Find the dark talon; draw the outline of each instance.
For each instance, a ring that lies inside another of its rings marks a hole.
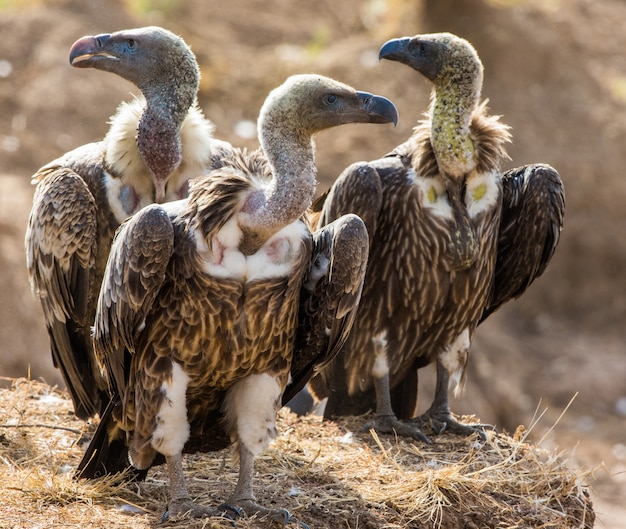
[[[470,436],[476,432],[482,442],[487,442],[487,437],[484,429],[496,430],[494,426],[487,424],[468,424],[462,423],[456,420],[448,410],[430,409],[420,416],[410,420],[409,422],[424,425],[429,425],[436,435],[441,435],[444,431],[453,434],[464,436]]]
[[[165,523],[169,520],[170,516],[170,511],[168,510],[163,513],[163,514],[160,521],[162,522],[160,523]]]
[[[282,514],[284,518],[283,517],[282,527],[285,527],[287,524],[292,518],[292,517],[288,510],[284,509],[280,509],[276,511],[274,511],[276,515]]]
[[[483,429],[479,428],[477,428],[476,431],[482,442],[486,442],[487,441],[487,437],[486,434]]]
[[[224,513],[224,517],[233,520],[239,518],[244,517],[245,511],[241,508],[225,503],[221,503],[217,508]]]
[[[301,529],[310,529],[310,526],[304,522],[291,515],[287,510],[284,510],[287,516],[284,522],[283,527],[284,527],[289,523],[294,523],[298,525]]]
[[[273,524],[278,525],[283,528],[290,522],[298,523],[298,520],[294,517],[285,509],[272,509],[264,507],[258,504],[252,498],[238,498],[236,497],[229,500],[241,507],[243,511],[249,516],[258,515],[260,519],[265,519]]]
[[[414,421],[410,422],[401,421],[393,415],[377,415],[375,418],[369,421],[364,425],[363,430],[368,431],[373,428],[377,433],[395,434],[401,437],[413,438],[415,440],[424,442],[426,444],[430,444],[430,440],[428,438],[420,429]]]

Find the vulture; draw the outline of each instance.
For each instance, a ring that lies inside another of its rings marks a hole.
[[[81,38],[70,49],[70,64],[78,68],[93,68],[114,73],[133,83],[141,90],[142,96],[120,106],[111,120],[110,129],[102,141],[81,146],[39,169],[32,178],[36,186],[25,238],[28,271],[33,291],[40,301],[49,335],[54,364],[61,372],[72,398],[76,416],[86,419],[103,412],[109,400],[106,379],[101,375],[94,356],[90,329],[93,324],[100,285],[115,230],[129,216],[150,203],[177,200],[187,195],[189,179],[204,173],[229,145],[212,138],[213,126],[203,116],[196,103],[200,74],[194,54],[181,38],[162,28],[149,27]]]
[[[240,465],[238,482],[226,508],[236,512],[258,513],[285,521],[285,512],[260,506],[253,498],[253,460],[276,434],[276,411],[343,345],[358,303],[366,267],[369,243],[365,224],[355,215],[342,216],[312,235],[305,217],[316,187],[313,134],[346,123],[397,123],[397,110],[391,101],[319,75],[305,74],[292,76],[267,96],[258,118],[259,152],[234,151],[222,166],[193,181],[187,199],[144,208],[121,226],[112,245],[99,297],[94,327],[94,348],[116,398],[95,434],[78,468],[78,476],[90,478],[119,470],[125,459],[142,472],[164,457],[169,473],[169,516],[188,513],[196,517],[219,515],[224,510],[192,502],[183,476],[182,453],[214,450],[233,443]]]
[[[470,347],[477,325],[506,301],[520,296],[545,269],[558,243],[564,215],[564,190],[558,171],[545,164],[528,165],[501,174],[501,163],[508,158],[505,148],[511,133],[498,117],[489,115],[485,101],[480,101],[484,67],[470,42],[446,32],[389,40],[380,50],[380,58],[401,62],[417,70],[434,84],[430,108],[409,139],[380,160],[356,163],[346,169],[316,205],[320,227],[347,212],[358,214],[366,224],[370,238],[370,253],[361,301],[351,334],[341,352],[310,384],[309,389],[319,399],[328,398],[324,417],[362,414],[375,408],[375,417],[365,427],[429,442],[422,428],[428,424],[436,434],[445,430],[462,435],[477,434],[484,439],[486,425],[467,425],[455,420],[449,409],[448,390],[461,391]],[[435,395],[431,407],[417,418],[417,369],[435,362],[437,367]]]

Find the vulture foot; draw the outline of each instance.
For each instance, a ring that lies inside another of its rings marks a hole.
[[[218,508],[195,504],[189,497],[178,499],[170,502],[168,510],[163,515],[161,521],[164,522],[171,518],[175,518],[181,516],[187,516],[192,518],[217,517],[226,518],[230,520],[234,520],[243,516],[244,511],[237,507],[226,504],[222,504]]]
[[[430,426],[437,436],[445,431],[451,433],[462,436],[470,436],[477,433],[483,443],[488,439],[484,430],[489,429],[494,430],[494,426],[487,424],[474,424],[470,425],[462,423],[453,418],[452,413],[448,410],[431,408],[423,414],[419,416],[411,421],[420,424]]]
[[[378,433],[392,434],[394,433],[402,437],[407,437],[430,444],[428,437],[424,434],[416,424],[409,423],[401,421],[393,415],[377,415],[374,419],[369,421],[364,425],[363,430],[366,431],[373,429]]]
[[[310,529],[306,523],[300,521],[284,509],[271,509],[261,506],[251,499],[242,499],[238,500],[230,500],[249,516],[256,515],[281,527],[285,527],[289,524],[294,524],[302,529]]]

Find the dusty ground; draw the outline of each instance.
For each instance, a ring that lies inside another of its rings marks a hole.
[[[526,429],[520,428],[513,437],[493,432],[485,443],[444,433],[427,446],[387,436],[380,438],[362,430],[366,417],[348,417],[332,423],[314,415],[300,418],[282,409],[278,419],[279,436],[255,462],[255,488],[257,499],[263,506],[287,509],[296,520],[285,527],[303,529],[302,522],[315,529],[501,529],[505,528],[528,529],[592,529],[595,517],[585,485],[587,474],[554,451],[543,450],[528,442]],[[0,526],[15,529],[79,527],[98,529],[146,529],[157,526],[167,529],[226,529],[234,526],[221,518],[194,520],[185,517],[161,522],[167,499],[167,476],[163,465],[152,469],[144,483],[125,483],[114,480],[73,480],[72,473],[94,428],[75,418],[68,396],[40,382],[14,378],[9,389],[0,389],[0,460],[2,508]],[[185,457],[185,474],[190,494],[198,503],[215,506],[229,499],[237,479],[237,465],[233,463],[231,450]],[[261,529],[282,527],[256,515],[236,520],[238,529]]]
[[[101,72],[72,70],[66,59],[70,44],[79,36],[150,24],[161,24],[183,35],[197,53],[204,74],[200,99],[207,116],[217,124],[217,135],[238,144],[255,144],[236,135],[236,123],[254,119],[264,96],[290,73],[317,71],[394,99],[402,117],[397,129],[357,126],[326,132],[318,138],[319,190],[325,189],[341,169],[353,161],[377,157],[405,139],[427,103],[429,86],[415,73],[394,63],[376,63],[378,46],[390,37],[442,30],[457,32],[474,43],[486,67],[484,94],[493,110],[513,127],[512,166],[537,161],[553,164],[565,180],[567,197],[566,224],[560,247],[548,271],[521,300],[503,309],[480,328],[474,347],[467,393],[452,409],[475,414],[512,432],[518,424],[529,424],[535,410],[547,409],[547,418],[555,419],[576,393],[573,404],[543,445],[564,449],[579,465],[596,469],[592,483],[597,528],[619,528],[626,518],[626,367],[624,322],[626,314],[626,239],[622,235],[626,224],[624,168],[626,155],[626,4],[619,0],[503,0],[343,1],[338,8],[334,2],[235,0],[229,3],[198,0],[123,1],[75,0],[0,1],[0,275],[0,376],[23,376],[30,365],[32,376],[60,383],[50,361],[40,312],[29,291],[24,267],[23,236],[32,194],[29,177],[39,166],[74,146],[101,138],[106,129],[106,119],[133,88],[127,82]]]

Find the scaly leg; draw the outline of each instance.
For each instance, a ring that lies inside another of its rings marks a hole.
[[[423,414],[415,419],[414,422],[421,423],[429,423],[438,435],[446,431],[460,435],[469,436],[475,433],[484,441],[486,441],[486,435],[484,429],[493,429],[493,426],[480,424],[478,425],[467,425],[460,422],[453,418],[449,408],[449,402],[448,391],[450,375],[442,363],[438,359],[437,364],[437,377],[434,400],[429,409]]]
[[[257,503],[253,492],[254,454],[242,444],[240,444],[240,464],[238,481],[232,496],[228,501],[227,505],[240,507],[247,515],[258,515],[261,517],[266,517],[270,520],[278,523],[283,526],[293,519],[287,510],[281,509],[270,509],[262,506]]]
[[[376,414],[375,418],[365,424],[364,430],[368,431],[373,428],[376,432],[385,433],[395,433],[400,436],[405,437],[409,437],[429,444],[427,436],[418,428],[417,424],[400,421],[393,412],[390,391],[389,376],[388,372],[380,376],[374,376],[374,384],[376,395]]]
[[[182,454],[177,454],[172,456],[166,456],[166,462],[168,467],[170,500],[168,511],[164,514],[162,519],[165,520],[171,516],[174,517],[187,514],[195,518],[215,516],[233,518],[240,514],[237,510],[227,506],[216,508],[199,505],[193,502],[187,490],[184,475],[182,463]]]
[[[247,515],[257,515],[278,523],[283,526],[288,523],[297,523],[304,529],[308,529],[307,525],[292,517],[288,511],[283,509],[269,509],[258,504],[253,492],[254,456],[265,449],[270,441],[276,434],[275,419],[281,396],[281,389],[277,379],[267,374],[255,374],[242,379],[229,390],[224,407],[227,421],[231,429],[237,432],[239,450],[239,475],[237,484],[233,493],[226,505],[232,509],[241,508]]]

